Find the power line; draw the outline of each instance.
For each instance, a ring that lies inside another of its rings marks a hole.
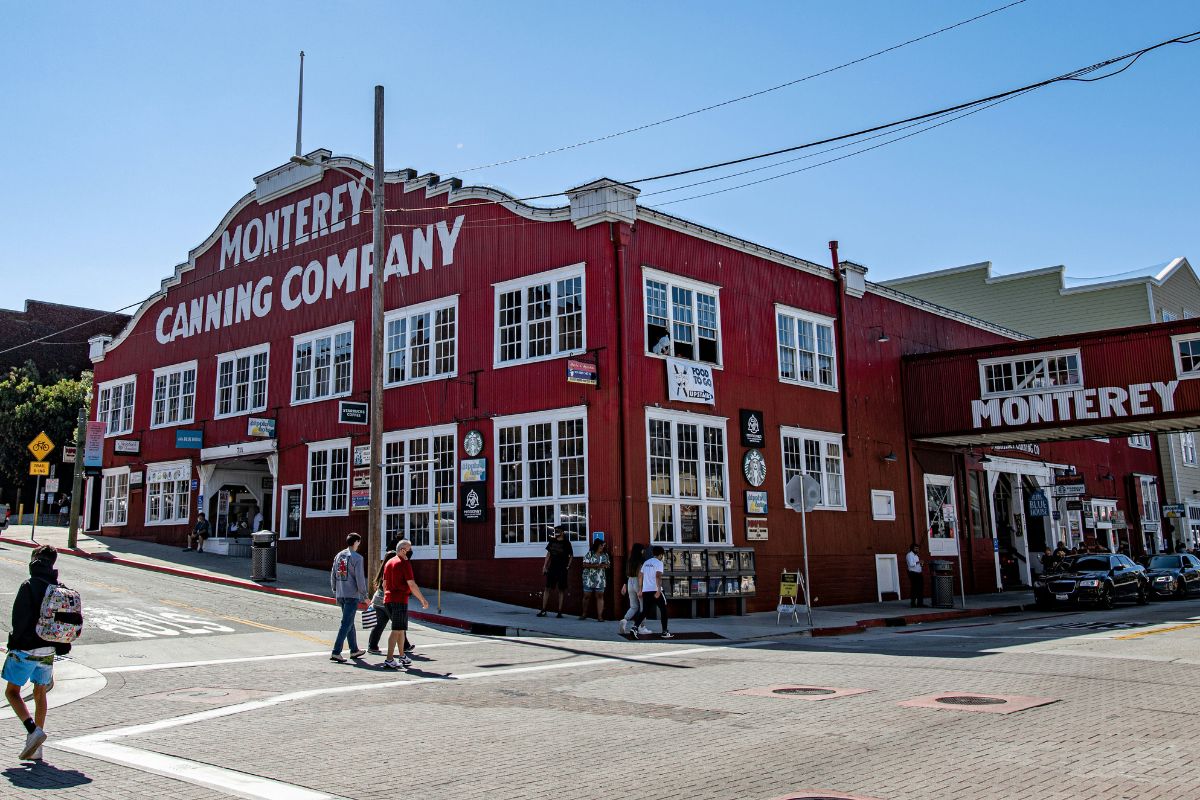
[[[1024,3],[1027,0],[1016,0],[1007,4],[972,17],[838,65],[815,72],[783,83],[666,118],[563,146],[470,168],[453,170],[453,174],[463,174],[534,159],[575,149],[657,127],[778,91],[861,63],[977,21]]]

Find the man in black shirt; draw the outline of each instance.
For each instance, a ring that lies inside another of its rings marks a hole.
[[[542,572],[545,577],[545,587],[542,600],[542,606],[537,616],[541,617],[546,616],[551,590],[557,592],[557,618],[561,618],[567,586],[569,568],[572,560],[573,552],[572,545],[567,539],[567,526],[561,524],[554,527],[550,535]]]

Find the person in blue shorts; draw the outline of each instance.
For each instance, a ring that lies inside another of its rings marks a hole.
[[[0,677],[7,682],[5,698],[27,731],[26,744],[20,755],[20,760],[42,760],[42,743],[47,739],[44,731],[47,709],[47,694],[53,686],[53,666],[55,655],[65,655],[72,646],[68,643],[47,642],[38,636],[36,628],[41,613],[42,601],[51,585],[58,583],[58,574],[54,566],[58,553],[51,545],[39,546],[33,551],[29,568],[30,578],[22,583],[16,595],[12,611],[12,629],[7,642],[7,654]],[[21,695],[22,688],[32,681],[35,710],[32,718]]]

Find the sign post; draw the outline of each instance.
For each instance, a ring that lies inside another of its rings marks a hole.
[[[30,540],[34,542],[41,501],[41,492],[42,476],[49,476],[49,464],[44,460],[54,448],[54,444],[43,431],[26,446],[37,460],[30,463],[30,475],[37,475],[33,522],[31,528]]]
[[[86,409],[82,407],[78,411],[75,447],[64,447],[64,459],[67,451],[70,451],[71,462],[73,466],[73,471],[68,534],[68,549],[76,549],[77,542],[81,504],[83,465],[76,463],[76,453],[85,448],[85,440],[87,423],[86,416]]]
[[[813,628],[812,609],[810,590],[810,577],[808,553],[806,515],[818,505],[822,497],[821,485],[807,474],[797,474],[790,479],[785,488],[785,505],[795,511],[800,511],[802,522],[802,535],[804,566],[803,587],[809,627]]]

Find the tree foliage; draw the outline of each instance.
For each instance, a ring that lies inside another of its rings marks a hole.
[[[85,372],[79,376],[44,381],[36,367],[31,362],[21,367],[14,367],[0,379],[0,499],[12,504],[18,487],[26,485],[31,457],[27,444],[42,431],[55,443],[56,448],[48,458],[61,466],[61,447],[75,443],[78,409],[91,403],[92,372]],[[64,470],[58,469],[59,475],[65,477]],[[64,484],[63,491],[70,488]]]

